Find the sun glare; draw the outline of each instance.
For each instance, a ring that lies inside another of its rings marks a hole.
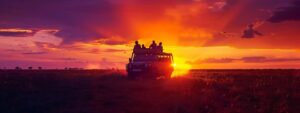
[[[178,64],[174,63],[171,65],[175,68],[177,65]]]
[[[172,75],[172,77],[174,77],[183,76],[187,74],[191,68],[191,65],[187,63],[185,59],[180,58],[176,58],[175,56],[174,61],[175,62],[171,65],[174,67],[174,71]]]

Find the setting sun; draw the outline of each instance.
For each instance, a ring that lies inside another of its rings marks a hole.
[[[174,71],[172,75],[172,77],[184,76],[184,75],[188,73],[191,68],[191,65],[187,63],[185,59],[175,57],[174,59],[174,63],[171,65],[174,67]]]
[[[173,66],[175,68],[177,65],[178,64],[174,63],[170,65]]]

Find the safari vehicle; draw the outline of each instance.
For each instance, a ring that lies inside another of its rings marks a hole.
[[[135,78],[139,77],[146,78],[152,78],[154,79],[158,77],[169,78],[170,78],[172,73],[174,69],[173,65],[172,67],[173,61],[173,56],[171,53],[157,52],[150,52],[146,50],[142,51],[141,53],[141,51],[133,52],[131,56],[131,58],[129,58],[129,62],[126,66],[126,68],[128,75],[129,78]]]

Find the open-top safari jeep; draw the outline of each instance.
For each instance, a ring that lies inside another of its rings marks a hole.
[[[128,72],[128,77],[133,78],[141,77],[146,78],[158,78],[156,77],[170,78],[172,73],[174,69],[173,65],[173,55],[170,53],[160,52],[156,52],[150,51],[147,49],[142,50],[134,51],[129,59],[129,63],[126,66],[127,74]]]

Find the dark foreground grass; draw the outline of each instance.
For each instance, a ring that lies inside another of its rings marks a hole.
[[[60,71],[56,70],[48,71],[0,71],[0,113],[299,113],[300,109],[300,70],[194,70],[186,77],[178,78],[174,78],[170,80],[129,80],[120,72],[100,70],[88,71]]]

